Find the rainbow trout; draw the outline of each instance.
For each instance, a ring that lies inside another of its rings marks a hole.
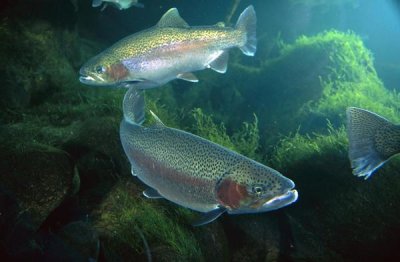
[[[400,153],[400,126],[392,123],[386,119],[372,112],[363,109],[352,107],[347,108],[347,131],[349,142],[349,157],[353,170],[353,174],[360,177],[369,178],[372,174],[375,171],[393,156]]]
[[[209,68],[223,74],[227,71],[228,49],[235,47],[240,48],[245,55],[253,56],[256,50],[256,15],[253,7],[249,6],[241,14],[234,28],[224,26],[220,24],[213,26],[190,27],[180,16],[176,8],[169,9],[162,17],[156,26],[129,36],[116,43],[84,64],[80,70],[80,81],[85,84],[97,86],[128,87],[133,85],[142,89],[160,86],[176,78],[192,82],[198,82],[197,77],[191,72]]]
[[[298,194],[294,188],[295,184],[275,170],[219,145],[195,135],[176,129],[167,127],[152,113],[157,123],[149,127],[140,126],[144,119],[144,104],[143,91],[131,87],[124,98],[124,117],[120,126],[120,136],[123,147],[132,167],[132,174],[136,176],[150,188],[144,191],[145,196],[151,198],[164,198],[177,204],[190,209],[205,213],[204,217],[194,225],[202,225],[212,221],[225,212],[232,214],[255,213],[273,210],[289,205],[297,200]]]

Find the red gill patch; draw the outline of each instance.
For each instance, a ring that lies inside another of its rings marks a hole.
[[[117,63],[119,64],[114,64],[110,66],[107,68],[107,72],[112,79],[116,81],[120,80],[128,76],[129,72],[127,68],[121,63]]]
[[[217,185],[216,192],[218,202],[225,207],[230,207],[228,208],[234,209],[240,207],[240,203],[243,199],[247,198],[248,195],[246,187],[239,184],[229,179],[225,179],[222,181]]]

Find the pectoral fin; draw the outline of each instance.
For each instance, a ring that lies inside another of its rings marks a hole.
[[[159,86],[159,84],[155,82],[149,80],[143,79],[138,79],[134,80],[120,83],[118,86],[118,87],[127,88],[133,87],[133,86],[138,89],[148,89],[153,88]]]
[[[222,207],[218,207],[218,208],[206,213],[199,219],[193,223],[191,224],[194,226],[201,226],[209,223],[215,220],[226,211],[226,209]]]
[[[219,73],[225,73],[227,70],[227,65],[229,57],[229,55],[227,51],[224,51],[223,53],[210,63],[209,67],[215,71]]]
[[[191,82],[197,82],[199,81],[197,77],[192,73],[188,72],[184,73],[182,73],[177,75],[177,78],[183,80]]]
[[[144,189],[143,194],[144,196],[150,199],[158,199],[163,198],[158,192],[158,191],[152,188],[149,188],[145,190]]]
[[[133,166],[131,166],[131,172],[132,176],[137,176],[137,173]]]

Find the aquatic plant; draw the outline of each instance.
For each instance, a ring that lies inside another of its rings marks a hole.
[[[148,111],[153,111],[164,124],[169,127],[180,128],[182,125],[181,121],[184,113],[182,111],[181,107],[178,106],[175,98],[171,89],[171,86],[167,86],[156,90],[152,90],[146,91],[145,95],[146,103],[146,125],[150,125],[154,123],[155,120],[152,118]]]
[[[167,207],[161,203],[140,197],[141,193],[132,182],[128,182],[120,181],[110,193],[100,209],[99,216],[95,226],[102,234],[111,237],[112,241],[107,241],[105,245],[109,245],[115,250],[121,250],[121,254],[125,254],[131,257],[132,253],[128,254],[122,250],[127,246],[139,254],[146,252],[143,241],[138,231],[142,232],[143,236],[147,241],[152,254],[159,254],[158,258],[167,261],[185,261],[193,259],[198,260],[202,260],[202,252],[193,234],[186,228],[182,226],[185,222],[179,223],[179,218],[170,216],[178,216],[171,211],[167,211]],[[184,215],[181,211],[179,215]]]
[[[260,156],[257,151],[259,148],[259,139],[260,139],[258,127],[258,118],[254,113],[254,123],[243,122],[241,129],[240,129],[232,135],[231,139],[233,143],[240,153],[246,156],[255,160],[261,160]]]
[[[238,152],[250,158],[258,160],[260,159],[259,155],[256,152],[259,146],[259,141],[258,118],[254,113],[254,123],[243,122],[241,128],[229,136],[223,122],[218,125],[214,123],[213,117],[204,113],[200,108],[195,108],[192,112],[193,123],[191,129],[193,133],[228,148]]]
[[[325,66],[325,73],[319,77],[322,92],[320,98],[309,102],[306,106],[302,108],[303,112],[312,112],[324,115],[332,120],[339,119],[343,121],[346,107],[351,106],[361,107],[385,115],[390,119],[400,119],[398,101],[399,95],[393,91],[389,91],[385,89],[375,70],[373,63],[373,54],[365,47],[361,38],[352,32],[345,33],[334,30],[330,30],[311,37],[302,36],[296,40],[294,44],[288,45],[284,45],[282,51],[283,56],[287,55],[299,48],[313,48],[314,52],[320,52],[324,53],[330,63]]]
[[[301,135],[299,132],[283,137],[275,148],[270,160],[271,165],[280,170],[284,170],[310,159],[314,159],[316,161],[324,161],[322,155],[331,152],[336,152],[336,154],[342,154],[346,155],[348,141],[344,125],[337,129],[334,128],[332,124],[328,121],[327,126],[327,134],[323,134],[317,133]]]
[[[202,137],[212,141],[218,144],[231,149],[234,150],[236,146],[232,142],[230,138],[226,133],[226,129],[223,123],[221,123],[218,125],[214,123],[212,117],[205,114],[203,112],[200,108],[197,108],[192,111],[192,116],[194,119],[194,123],[192,127],[193,132]]]

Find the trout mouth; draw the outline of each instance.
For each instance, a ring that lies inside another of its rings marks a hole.
[[[103,77],[107,77],[106,76],[104,73],[102,74],[91,71],[88,66],[84,66],[80,69],[79,73],[80,73],[79,81],[84,84],[95,86],[103,86],[111,84]]]
[[[235,214],[256,213],[265,212],[275,210],[289,205],[295,202],[299,195],[296,189],[294,189],[294,182],[292,187],[285,189],[282,194],[276,195],[272,197],[264,197],[258,198],[251,200],[251,197],[247,196],[242,197],[241,205],[239,205],[233,208],[228,208],[228,214]],[[246,204],[246,198],[247,198],[251,202]]]
[[[101,76],[97,75],[87,75],[81,74],[80,78],[79,76],[79,81],[84,84],[91,85],[107,85],[106,81]]]
[[[253,211],[251,212],[263,212],[275,210],[286,206],[296,201],[298,197],[298,193],[296,189],[291,189],[280,195],[278,195],[268,199],[259,199],[255,201],[251,204],[249,206]]]
[[[298,193],[296,189],[292,189],[283,194],[272,198],[263,204],[260,208],[264,211],[274,210],[288,205],[294,202],[298,199]]]

